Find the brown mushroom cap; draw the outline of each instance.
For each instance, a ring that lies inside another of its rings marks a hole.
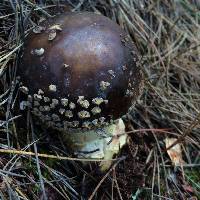
[[[74,13],[69,12],[43,22],[40,26],[35,28],[25,41],[22,57],[20,59],[18,74],[21,78],[23,86],[21,88],[33,98],[32,112],[50,126],[63,129],[74,128],[88,128],[97,127],[116,119],[127,113],[128,109],[138,97],[141,89],[142,75],[138,61],[138,53],[133,43],[127,34],[115,23],[109,19],[103,16],[88,12]]]

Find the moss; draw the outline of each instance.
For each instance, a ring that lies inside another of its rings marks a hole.
[[[196,192],[199,198],[200,198],[200,177],[199,179],[200,175],[200,171],[199,169],[195,169],[193,168],[191,169],[186,169],[185,171],[185,175],[186,179],[191,185]]]

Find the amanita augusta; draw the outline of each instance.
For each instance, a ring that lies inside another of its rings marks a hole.
[[[32,114],[38,118],[39,122],[44,124],[48,127],[56,130],[61,133],[64,140],[78,157],[109,159],[113,157],[126,142],[125,127],[121,117],[127,113],[129,109],[137,99],[141,92],[143,80],[138,58],[138,53],[134,44],[126,33],[115,23],[106,17],[92,13],[86,12],[76,13],[68,12],[53,18],[49,19],[33,29],[25,40],[19,65],[18,72],[21,82],[20,90],[27,95],[27,100],[21,100],[20,105],[20,109],[25,109],[26,106],[30,106]],[[119,135],[119,137],[112,137]]]

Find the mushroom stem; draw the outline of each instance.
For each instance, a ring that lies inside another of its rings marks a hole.
[[[70,144],[74,153],[77,157],[99,159],[104,159],[108,160],[113,158],[114,155],[118,153],[121,148],[125,145],[127,140],[127,135],[123,133],[125,133],[125,126],[123,121],[120,117],[115,123],[98,129],[86,131],[74,132],[63,134],[64,140],[67,144],[71,143]],[[111,161],[107,161],[106,163],[105,161],[100,163],[100,167],[101,171],[104,171],[108,169],[112,163]]]

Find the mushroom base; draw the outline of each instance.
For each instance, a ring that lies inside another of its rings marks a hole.
[[[76,156],[80,158],[99,159],[103,159],[107,160],[112,159],[114,155],[118,153],[121,148],[125,145],[127,140],[127,135],[123,133],[125,133],[125,126],[123,121],[121,118],[115,121],[117,122],[108,126],[93,130],[76,132],[71,133],[63,134],[64,138],[64,141],[69,145],[70,145],[72,150]],[[104,171],[109,168],[112,162],[110,161],[102,161],[100,164],[100,168],[103,172]]]

